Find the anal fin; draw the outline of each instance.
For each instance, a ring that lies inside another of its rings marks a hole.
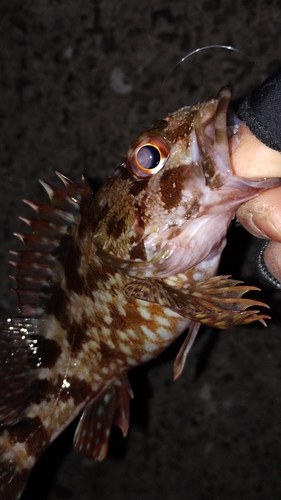
[[[74,446],[76,450],[82,453],[86,456],[95,460],[100,461],[104,459],[107,453],[108,447],[108,439],[112,425],[117,425],[122,431],[124,437],[126,436],[129,428],[129,400],[134,396],[127,377],[120,380],[115,380],[84,410],[76,430],[74,438]]]
[[[20,470],[13,461],[12,465],[9,460],[3,460],[2,454],[0,450],[0,500],[19,500],[25,487],[30,474],[31,470]]]

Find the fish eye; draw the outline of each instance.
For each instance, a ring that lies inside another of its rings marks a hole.
[[[168,142],[161,137],[156,136],[142,137],[133,143],[130,148],[127,155],[126,162],[128,168],[132,175],[137,178],[143,178],[152,176],[162,169],[169,155],[170,149]]]
[[[149,144],[141,147],[138,151],[136,157],[138,163],[141,167],[142,168],[152,170],[159,165],[159,163],[161,158],[160,153],[157,147],[156,147]]]

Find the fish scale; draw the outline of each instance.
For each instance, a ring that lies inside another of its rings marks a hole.
[[[36,213],[38,218],[22,219],[31,227],[31,234],[18,235],[24,244],[23,252],[14,252],[20,315],[3,323],[0,330],[0,371],[3,382],[0,392],[0,500],[19,500],[33,466],[48,446],[77,415],[82,413],[74,438],[74,447],[86,456],[100,461],[106,456],[111,425],[119,426],[125,437],[129,427],[129,402],[133,395],[127,376],[129,370],[156,357],[188,327],[188,334],[174,363],[174,377],[179,377],[201,324],[222,328],[259,321],[265,324],[266,315],[255,309],[267,305],[243,297],[244,293],[257,288],[243,285],[227,276],[216,276],[221,253],[225,245],[227,229],[240,204],[265,190],[280,184],[278,179],[249,180],[234,176],[230,164],[229,132],[227,119],[231,114],[229,89],[222,89],[218,96],[192,106],[183,108],[152,124],[131,144],[124,159],[103,187],[95,195],[84,178],[82,188],[58,173],[64,190],[40,181],[50,200],[50,204],[27,202]]]

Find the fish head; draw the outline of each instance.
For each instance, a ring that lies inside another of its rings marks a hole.
[[[231,167],[229,139],[235,130],[230,103],[231,93],[228,88],[223,88],[217,96],[192,106],[184,107],[161,120],[153,123],[131,144],[123,161],[99,194],[98,203],[100,209],[97,227],[94,237],[99,250],[99,254],[107,263],[130,274],[145,277],[167,277],[187,270],[210,258],[216,267],[225,242],[225,236],[230,222],[241,203],[255,196],[261,191],[273,186],[275,181],[251,180],[242,179],[234,175]]]

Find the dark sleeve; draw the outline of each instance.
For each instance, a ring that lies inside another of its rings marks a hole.
[[[269,147],[278,151],[281,151],[281,68],[280,68],[262,83],[260,87],[249,96],[242,100],[237,111],[237,116],[246,124],[256,137]]]

